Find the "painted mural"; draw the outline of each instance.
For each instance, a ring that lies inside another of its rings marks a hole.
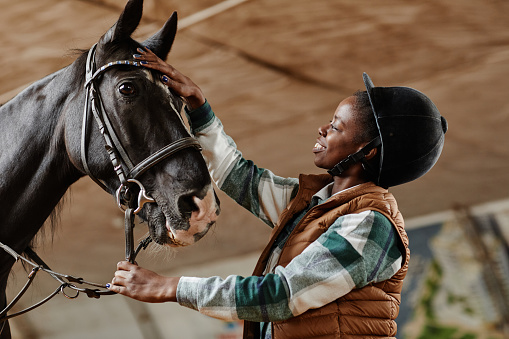
[[[474,213],[465,208],[458,208],[452,213],[452,217],[437,223],[412,228],[407,231],[410,240],[411,256],[410,266],[404,287],[398,323],[398,339],[467,339],[484,338],[488,339],[509,338],[509,206],[505,208],[494,212],[482,213]]]

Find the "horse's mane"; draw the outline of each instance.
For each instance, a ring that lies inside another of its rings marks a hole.
[[[51,238],[51,242],[53,242],[55,234],[61,220],[61,212],[63,207],[71,192],[71,186],[69,188],[52,211],[43,226],[32,240],[29,246],[30,248],[35,249],[40,241],[49,235]],[[81,87],[83,87],[85,79],[84,75],[88,50],[80,49],[72,49],[66,54],[69,56],[77,56],[73,64],[81,72],[76,72],[75,76],[74,83]],[[53,145],[52,149],[56,149],[56,145]]]
[[[51,238],[51,243],[53,243],[56,230],[60,224],[61,218],[61,212],[66,200],[71,193],[69,188],[68,190],[60,200],[51,213],[39,231],[31,241],[29,245],[31,249],[35,250],[39,242],[46,238],[49,235]]]

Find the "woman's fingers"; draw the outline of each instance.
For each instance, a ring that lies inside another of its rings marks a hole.
[[[113,282],[114,280],[110,283],[106,284],[107,289],[116,293],[119,294],[126,296],[131,297],[127,287],[121,284],[115,283]]]
[[[118,293],[119,293],[118,288],[126,285],[126,280],[129,278],[130,270],[134,265],[128,262],[124,261],[117,263],[117,270],[114,275],[112,279],[111,283],[106,285],[108,289],[112,290]]]
[[[145,66],[145,67],[157,70],[161,72],[165,76],[177,82],[182,82],[186,78],[172,66],[167,63],[161,59],[159,57],[149,50],[145,51],[139,47],[137,51],[141,54],[134,54],[134,58],[141,61],[139,62]]]
[[[176,301],[176,289],[178,284],[179,278],[175,278],[163,277],[156,273],[124,261],[117,264],[117,270],[110,284],[106,284],[108,289],[115,292],[132,298],[138,300],[148,302],[157,302]]]
[[[129,292],[128,287],[133,274],[132,271],[136,269],[137,266],[129,262],[125,261],[120,261],[122,262],[117,263],[117,270],[114,275],[112,279],[111,283],[105,285],[108,289],[117,293],[129,296]]]
[[[141,54],[135,54],[132,56],[136,59],[141,61],[139,62],[146,67],[158,70],[167,75],[172,76],[175,70],[172,66],[168,64],[148,49],[146,51],[138,47],[138,52]]]
[[[157,55],[153,53],[150,49],[146,48],[137,48],[137,51],[141,54],[135,54],[136,58],[135,56],[136,59],[145,60],[155,61],[158,59]]]
[[[138,266],[127,261],[121,261],[117,263],[117,270],[121,270],[128,271],[137,267],[139,267]]]
[[[160,71],[164,73],[165,63],[152,52],[149,50],[146,51],[140,48],[138,48],[138,50],[139,54],[134,54],[133,57],[137,60],[139,60],[142,65],[148,68],[154,69]]]
[[[134,57],[142,63],[145,67],[156,70],[162,73],[161,80],[162,82],[177,94],[182,97],[190,109],[198,108],[205,103],[205,98],[201,90],[192,80],[164,61],[147,48],[138,48],[137,51],[141,54],[135,54]]]

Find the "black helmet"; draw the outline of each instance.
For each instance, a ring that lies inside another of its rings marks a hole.
[[[335,176],[356,162],[361,161],[365,164],[364,157],[371,149],[380,145],[380,164],[375,175],[375,183],[380,186],[387,187],[399,185],[417,179],[429,171],[437,161],[441,153],[444,143],[444,135],[447,130],[447,123],[431,100],[424,94],[414,89],[406,87],[375,87],[368,75],[364,72],[363,77],[380,136],[373,140],[361,150],[341,162],[328,172]]]

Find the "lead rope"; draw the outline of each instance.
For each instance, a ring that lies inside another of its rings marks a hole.
[[[25,258],[8,246],[0,242],[0,247],[9,254],[14,257],[15,261],[21,260],[33,267],[32,271],[28,274],[28,280],[20,291],[6,307],[0,311],[0,334],[1,334],[8,319],[24,314],[44,304],[61,292],[67,299],[76,299],[80,293],[85,293],[88,297],[97,299],[104,295],[112,295],[117,293],[106,289],[106,285],[87,281],[82,278],[56,272],[51,270],[47,264],[29,247],[24,251],[32,260]],[[43,271],[47,273],[53,278],[61,284],[52,293],[42,300],[18,312],[8,315],[7,314],[17,302],[21,299],[33,282],[36,276],[39,271]],[[152,240],[150,235],[140,242],[135,250],[131,250],[129,258],[130,262],[134,263],[137,255],[142,249],[146,249]],[[75,290],[76,294],[71,296],[65,289]],[[75,284],[92,286],[96,288],[79,287]],[[133,243],[131,236],[131,246]],[[127,256],[127,248],[126,250],[126,258]]]

